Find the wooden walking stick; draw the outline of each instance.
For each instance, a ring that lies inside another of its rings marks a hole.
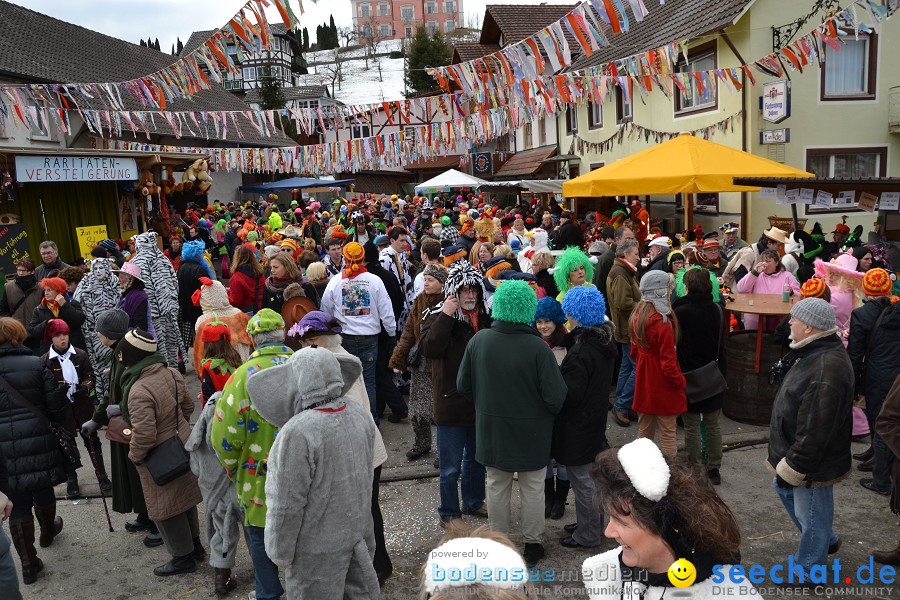
[[[96,454],[94,444],[93,435],[89,436],[85,436],[84,438],[88,443],[91,460],[100,489],[100,493],[104,508],[109,528],[109,532],[114,532],[104,490],[99,470],[97,466]]]

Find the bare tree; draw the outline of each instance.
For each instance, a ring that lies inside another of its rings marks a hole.
[[[338,27],[338,37],[341,42],[343,47],[349,46],[354,40],[356,36],[356,32],[350,27]]]
[[[332,97],[335,97],[335,85],[337,85],[337,89],[340,90],[344,75],[343,64],[345,60],[338,48],[332,51],[329,51],[328,58],[325,63],[321,65],[323,74],[330,83]]]
[[[368,69],[370,59],[378,63],[376,57],[379,45],[385,38],[381,32],[379,23],[377,23],[373,15],[369,20],[362,24],[356,32],[356,40],[362,45],[364,52],[365,67]],[[381,80],[380,65],[379,67],[379,79]]]
[[[465,22],[460,24],[454,31],[448,33],[446,36],[452,44],[463,42],[476,42],[480,41],[482,20],[477,13],[469,13],[465,15]]]

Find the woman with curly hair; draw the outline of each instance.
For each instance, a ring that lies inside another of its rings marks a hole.
[[[586,559],[581,567],[588,596],[593,599],[619,597],[658,600],[667,595],[675,596],[669,570],[677,560],[684,559],[692,564],[696,571],[684,573],[692,597],[701,600],[721,597],[750,598],[758,595],[749,582],[734,584],[727,579],[714,585],[713,568],[720,564],[723,572],[740,563],[740,530],[733,514],[698,467],[680,458],[666,458],[650,440],[639,438],[617,450],[609,449],[599,454],[594,462],[592,473],[600,506],[610,517],[604,536],[617,540],[619,547]]]
[[[578,248],[570,247],[557,259],[556,266],[552,274],[558,290],[556,299],[561,303],[565,294],[569,289],[579,286],[595,287],[592,282],[594,271],[593,264],[588,256]]]

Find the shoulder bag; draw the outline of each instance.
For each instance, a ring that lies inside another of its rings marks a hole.
[[[718,366],[718,358],[721,351],[721,342],[723,333],[722,328],[724,321],[721,308],[715,304],[719,317],[718,340],[716,358],[696,369],[683,373],[686,382],[685,391],[689,405],[706,400],[724,392],[727,387],[727,383]]]
[[[64,427],[52,423],[48,417],[41,412],[20,393],[11,386],[6,379],[0,376],[0,384],[7,392],[11,400],[15,403],[32,412],[38,419],[43,424],[52,432],[56,439],[60,449],[68,465],[75,469],[80,468],[82,465],[80,458],[80,454],[77,448],[74,436]]]
[[[164,486],[190,471],[189,455],[178,434],[180,419],[177,384],[173,373],[173,383],[175,387],[175,432],[173,436],[150,450],[145,457],[144,463],[155,483],[160,486]]]

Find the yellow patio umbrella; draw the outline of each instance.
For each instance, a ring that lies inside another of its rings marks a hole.
[[[685,222],[689,227],[693,218],[692,194],[703,193],[758,191],[760,188],[734,185],[733,177],[780,177],[813,178],[814,174],[733,148],[701,139],[689,134],[682,134],[676,138],[649,148],[564,183],[563,195],[567,197],[584,197],[685,194]]]

